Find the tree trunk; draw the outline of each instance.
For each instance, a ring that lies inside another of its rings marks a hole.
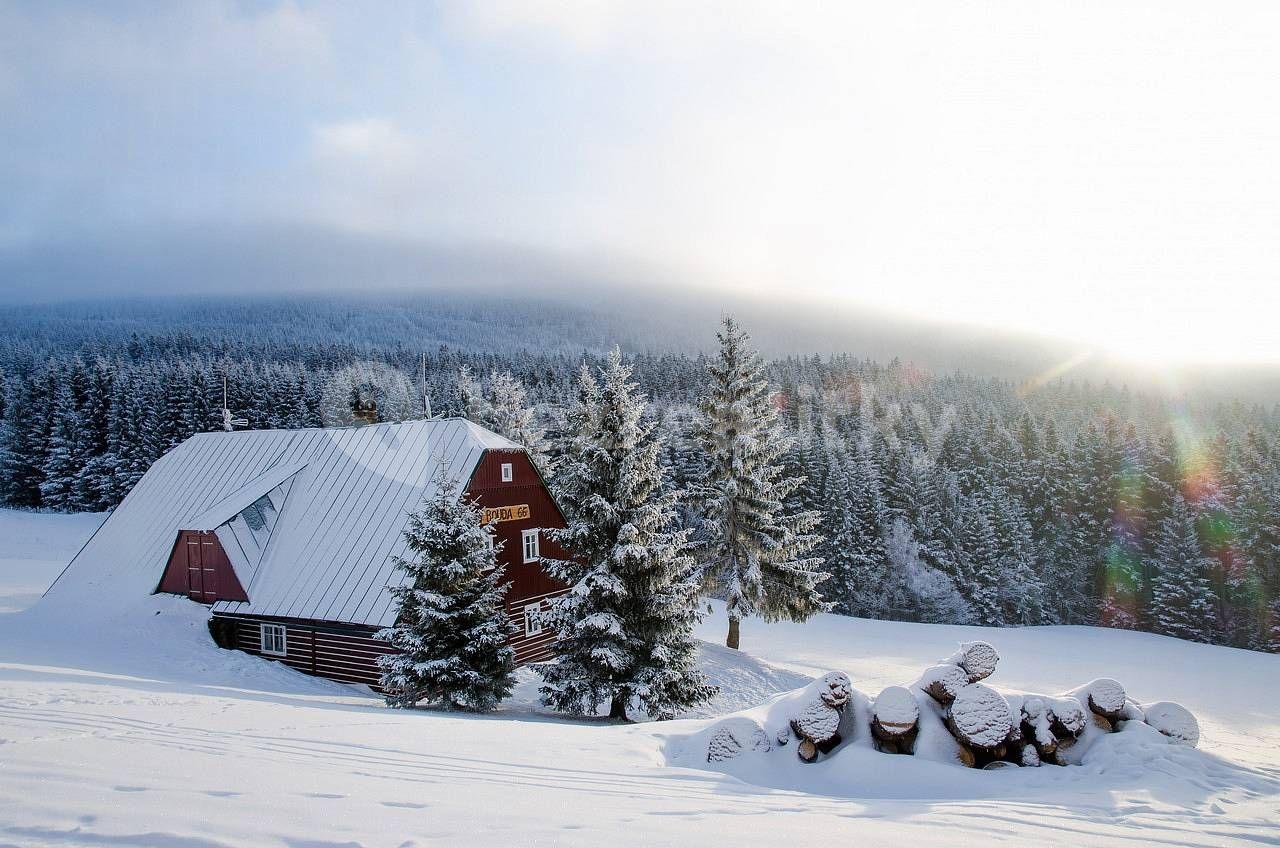
[[[609,718],[625,721],[629,721],[627,714],[627,706],[629,699],[629,693],[625,691],[616,692],[611,701]]]
[[[730,615],[728,631],[726,642],[726,646],[732,649],[739,649],[740,637],[740,619]]]

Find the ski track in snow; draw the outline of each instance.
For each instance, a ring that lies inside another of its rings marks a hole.
[[[743,623],[744,654],[705,644],[702,661],[722,695],[687,721],[627,726],[549,717],[536,704],[537,677],[524,671],[516,694],[496,716],[468,717],[430,711],[391,711],[367,690],[306,677],[275,663],[215,648],[206,635],[204,609],[183,599],[159,596],[122,602],[80,617],[42,605],[0,615],[0,846],[174,846],[178,848],[486,845],[779,845],[854,841],[860,844],[1233,845],[1280,844],[1280,658],[1140,634],[1074,627],[1009,630],[886,623],[823,616],[805,625]],[[1159,757],[1115,734],[1106,758],[1082,767],[976,772],[851,748],[811,767],[792,762],[766,777],[671,766],[685,740],[709,724],[704,717],[754,708],[830,669],[843,670],[872,699],[884,686],[909,683],[965,640],[990,640],[1002,657],[989,685],[998,689],[1061,692],[1100,677],[1115,677],[1138,701],[1179,701],[1198,715],[1203,733],[1200,751],[1169,746]],[[0,601],[38,594],[31,575],[52,579],[101,517],[0,513]],[[699,633],[710,643],[723,638],[719,607]]]

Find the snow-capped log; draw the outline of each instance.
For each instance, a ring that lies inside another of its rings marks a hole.
[[[707,762],[721,762],[733,759],[745,752],[768,752],[771,747],[764,729],[757,722],[745,717],[732,717],[722,722],[712,734],[708,742]]]
[[[1056,749],[1058,741],[1052,730],[1053,714],[1042,698],[1034,696],[1029,696],[1023,700],[1021,721],[1025,738],[1034,746],[1040,757],[1050,757]]]
[[[875,700],[872,713],[871,730],[881,750],[890,753],[909,753],[911,743],[917,731],[919,716],[919,706],[914,695],[906,687],[892,686],[882,691]]]
[[[968,682],[975,682],[985,679],[993,674],[999,661],[999,655],[995,648],[987,642],[979,641],[962,643],[959,650],[944,662],[958,666],[965,671],[968,677]]]
[[[1008,702],[996,691],[980,683],[967,684],[960,690],[948,708],[946,715],[947,726],[958,741],[969,748],[993,754],[1002,748],[1012,727],[1013,717]]]
[[[962,688],[970,683],[968,673],[959,666],[952,663],[945,663],[933,666],[925,670],[917,684],[923,690],[940,704],[945,705],[951,703]]]
[[[1092,712],[1110,721],[1114,721],[1120,717],[1124,710],[1126,699],[1126,693],[1122,685],[1113,679],[1104,678],[1094,680],[1082,688],[1086,696],[1084,700]]]
[[[1085,728],[1087,721],[1084,708],[1078,700],[1072,697],[1050,698],[1043,699],[1050,710],[1051,728],[1061,744],[1062,740],[1078,738]]]
[[[1143,708],[1146,723],[1176,742],[1192,747],[1196,747],[1200,737],[1200,731],[1197,719],[1190,711],[1178,704],[1171,702],[1158,702],[1147,705]]]
[[[839,672],[830,672],[817,680],[806,689],[807,701],[798,714],[790,719],[790,728],[801,741],[797,748],[798,757],[807,762],[813,762],[819,752],[828,753],[840,743],[839,725],[842,713],[848,703],[853,688],[847,676]]]
[[[1024,767],[1038,767],[1043,763],[1036,745],[1030,742],[1025,742],[1021,747],[1018,764]]]
[[[841,709],[847,704],[852,692],[852,686],[848,677],[840,672],[829,672],[820,679],[819,696],[822,701],[833,708]]]

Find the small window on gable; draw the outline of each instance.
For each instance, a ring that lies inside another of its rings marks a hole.
[[[286,626],[277,624],[262,623],[260,626],[261,630],[261,652],[268,655],[287,656],[287,645]]]
[[[501,463],[501,482],[511,482],[513,479],[513,463]]]
[[[537,635],[542,632],[544,625],[544,614],[541,602],[531,603],[523,607],[525,622],[525,636],[531,636]]]
[[[523,562],[528,563],[536,562],[539,558],[539,537],[537,529],[530,529],[522,532],[522,540]]]

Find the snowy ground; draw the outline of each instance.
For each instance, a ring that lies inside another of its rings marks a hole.
[[[85,541],[102,522],[106,514],[52,514],[0,509],[0,613],[20,611],[33,604]]]
[[[23,613],[0,614],[0,845],[216,846],[636,845],[977,844],[1280,845],[1280,658],[1141,635],[1076,627],[997,631],[872,622],[825,616],[804,626],[745,624],[742,644],[763,662],[708,645],[703,662],[726,691],[711,712],[741,710],[832,668],[844,670],[864,693],[910,681],[962,639],[986,638],[1003,653],[994,685],[1053,693],[1102,675],[1119,678],[1138,700],[1175,699],[1198,713],[1203,731],[1202,748],[1156,757],[1122,747],[1094,767],[978,772],[861,751],[836,771],[841,756],[799,772],[808,791],[755,785],[712,770],[672,766],[687,738],[705,726],[706,719],[630,726],[551,719],[533,709],[531,680],[498,716],[470,718],[423,711],[395,713],[359,689],[304,677],[276,664],[213,648],[203,626],[203,609],[180,598],[153,597],[97,617],[37,606]],[[54,575],[98,519],[0,514],[0,597],[26,596],[32,574]],[[60,536],[56,549],[29,537],[46,531]],[[706,639],[721,638],[722,619],[704,624]]]

